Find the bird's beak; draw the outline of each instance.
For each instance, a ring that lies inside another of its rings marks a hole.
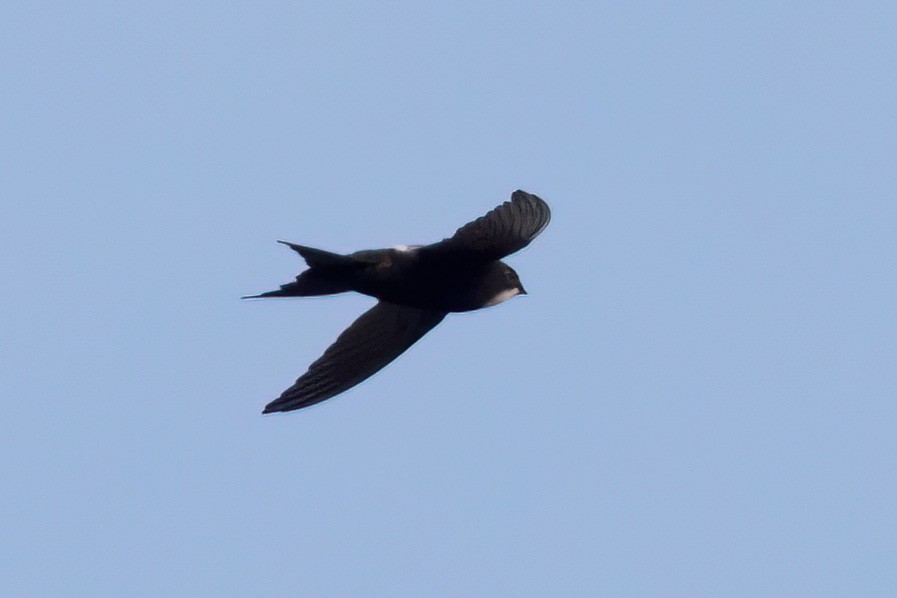
[[[518,286],[519,294],[520,295],[526,295],[528,294],[521,284]]]

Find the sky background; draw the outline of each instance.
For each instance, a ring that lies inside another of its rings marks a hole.
[[[0,203],[2,383],[0,593],[7,596],[853,596],[897,593],[897,46],[897,6],[892,2],[469,3],[4,2],[0,10]],[[260,414],[373,300],[362,296],[241,303],[239,296],[274,289],[304,267],[277,238],[337,251],[434,242],[505,200],[517,187],[541,195],[553,208],[553,222],[528,249],[508,259],[531,294],[485,311],[450,317],[391,366],[347,394],[306,411],[264,417]]]

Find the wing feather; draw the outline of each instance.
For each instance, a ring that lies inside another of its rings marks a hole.
[[[538,196],[519,190],[513,193],[511,199],[479,218],[458,229],[453,236],[442,241],[420,248],[425,254],[469,260],[490,261],[501,259],[524,248],[546,227],[550,220],[550,210],[547,204]]]
[[[333,397],[359,384],[390,363],[440,322],[447,313],[402,306],[386,302],[380,302],[351,324],[325,352],[299,379],[276,400],[267,405],[263,413],[301,409]]]

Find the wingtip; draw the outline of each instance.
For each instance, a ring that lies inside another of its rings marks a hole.
[[[287,411],[290,410],[284,404],[280,397],[268,403],[264,408],[262,412],[263,415]]]
[[[512,201],[527,201],[535,209],[541,212],[541,215],[545,221],[544,225],[532,236],[538,235],[550,221],[551,217],[551,210],[547,203],[538,195],[519,189],[512,193]]]
[[[531,193],[521,189],[517,189],[517,190],[513,192],[511,196],[512,200],[520,198],[534,198],[542,201],[538,195]]]

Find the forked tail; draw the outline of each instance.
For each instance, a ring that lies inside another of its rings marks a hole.
[[[242,299],[278,297],[297,297],[329,295],[352,291],[352,266],[358,264],[351,257],[305,246],[298,245],[284,241],[278,241],[294,250],[301,255],[310,267],[296,277],[296,281],[281,285],[280,289],[252,296],[246,296]]]
[[[296,244],[280,240],[277,242],[289,247],[301,255],[306,262],[311,267],[317,267],[326,268],[352,265],[356,263],[352,257]]]

